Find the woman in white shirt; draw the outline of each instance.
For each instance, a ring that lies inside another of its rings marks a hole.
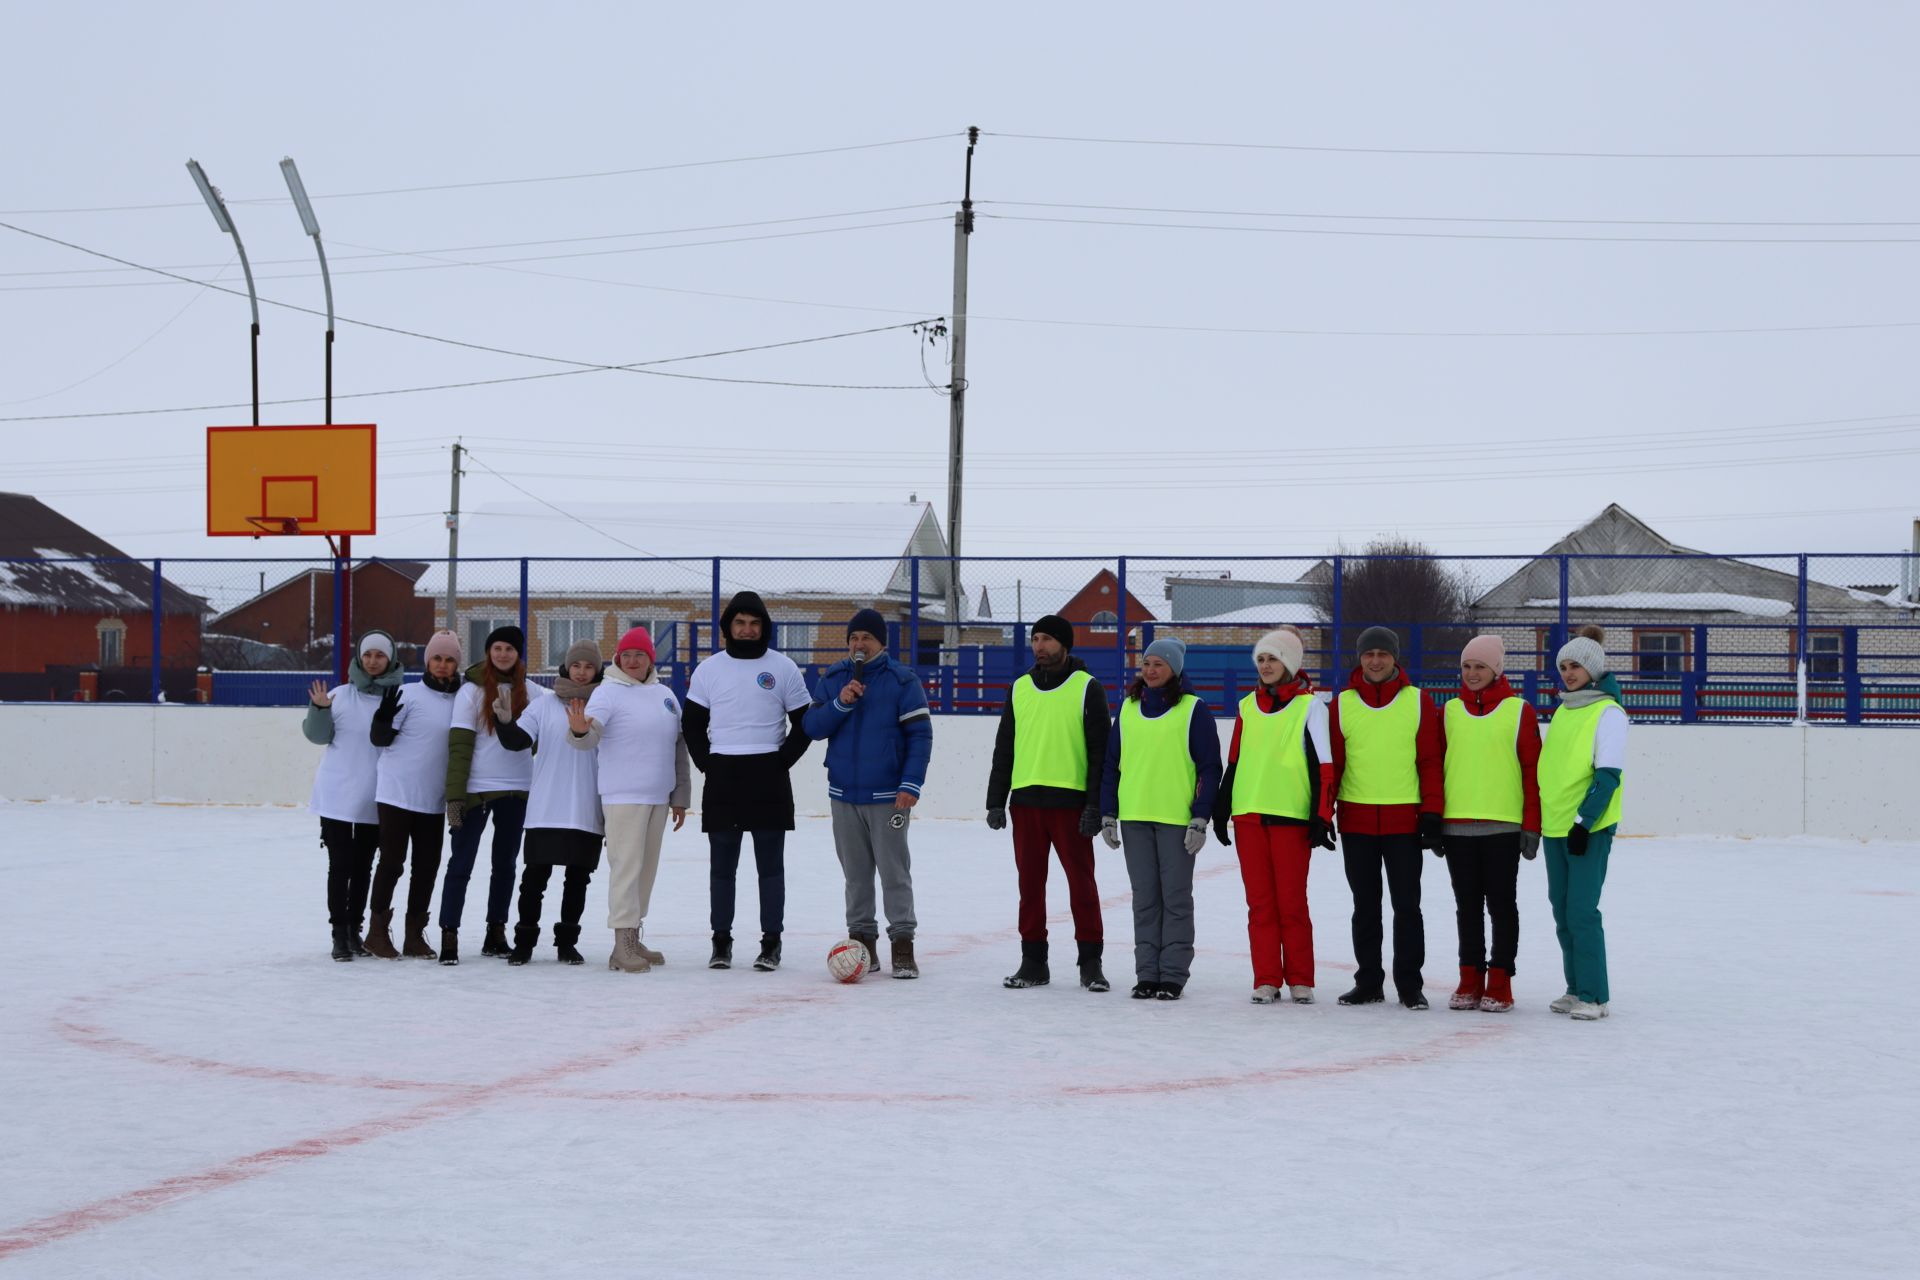
[[[379,838],[375,797],[377,752],[370,739],[371,722],[386,690],[399,687],[404,674],[395,663],[394,642],[386,633],[375,630],[363,637],[345,683],[329,689],[325,680],[314,680],[302,731],[307,740],[325,748],[315,778],[309,808],[320,819],[321,841],[328,853],[327,902],[332,935],[332,959],[343,962],[370,954],[360,935]]]
[[[450,729],[445,789],[447,822],[451,830],[450,849],[443,881],[439,915],[441,931],[440,964],[459,963],[457,934],[462,920],[466,892],[484,832],[490,820],[493,828],[483,956],[507,957],[511,950],[506,934],[531,779],[531,761],[527,753],[511,751],[499,738],[496,725],[520,718],[529,702],[524,660],[525,640],[519,627],[497,627],[488,637],[486,652],[466,673],[467,682],[458,694]]]
[[[444,631],[434,634],[426,648],[426,675],[420,683],[387,689],[374,715],[369,737],[378,752],[375,799],[378,817],[380,856],[372,881],[367,947],[372,956],[400,959],[389,936],[393,893],[412,853],[403,954],[413,958],[434,959],[424,934],[443,847],[447,742],[459,677],[460,646],[456,636]]]

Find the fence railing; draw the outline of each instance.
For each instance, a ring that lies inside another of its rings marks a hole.
[[[392,633],[410,667],[434,630],[453,628],[471,659],[492,629],[509,623],[525,631],[530,671],[550,675],[571,643],[592,639],[608,654],[629,626],[648,626],[665,676],[682,688],[695,663],[721,647],[720,614],[736,590],[757,590],[774,616],[774,643],[814,675],[844,655],[845,622],[857,608],[876,607],[889,621],[891,654],[918,670],[938,711],[996,713],[1010,683],[1028,664],[1028,625],[1043,613],[1059,614],[1075,625],[1075,652],[1116,699],[1149,643],[1171,635],[1187,643],[1186,675],[1208,700],[1228,704],[1252,688],[1251,644],[1277,625],[1299,630],[1309,669],[1324,688],[1344,685],[1361,630],[1379,624],[1397,632],[1403,668],[1440,697],[1456,687],[1459,647],[1476,633],[1502,636],[1511,683],[1545,712],[1553,706],[1554,656],[1576,628],[1596,623],[1635,717],[1647,720],[1888,724],[1920,722],[1920,568],[1911,555],[1795,553],[1771,555],[1576,555],[1435,557],[982,557],[461,559],[451,601],[446,561],[0,559],[0,699],[298,705],[314,678],[335,678],[357,636],[374,627]]]

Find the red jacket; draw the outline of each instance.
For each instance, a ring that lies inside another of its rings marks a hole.
[[[1331,825],[1333,821],[1336,780],[1332,761],[1320,760],[1309,734],[1304,744],[1309,767],[1317,767],[1318,783],[1314,808],[1316,816]],[[1302,672],[1288,682],[1269,689],[1264,685],[1257,685],[1255,691],[1258,706],[1266,713],[1275,713],[1287,706],[1295,697],[1313,697],[1313,684],[1310,676]],[[1236,714],[1227,760],[1229,770],[1237,765],[1243,722],[1240,714]],[[1231,804],[1231,783],[1223,781],[1224,794],[1229,808]]]
[[[1370,805],[1340,801],[1338,826],[1341,831],[1364,835],[1397,835],[1417,833],[1420,813],[1440,814],[1444,807],[1444,737],[1439,706],[1421,692],[1419,725],[1416,738],[1416,761],[1421,797],[1417,804],[1393,805]],[[1371,684],[1357,667],[1349,676],[1348,685],[1369,707],[1384,707],[1403,689],[1415,687],[1402,669],[1398,669],[1385,683]],[[1335,696],[1329,713],[1335,793],[1345,769],[1344,737],[1340,722],[1340,696]]]
[[[1523,802],[1522,830],[1539,833],[1541,819],[1537,771],[1541,745],[1538,719],[1534,706],[1523,701],[1516,745],[1522,774]],[[1471,691],[1462,686],[1458,697],[1468,712],[1477,716],[1488,714],[1507,698],[1519,697],[1502,674],[1481,691]],[[1441,719],[1444,752],[1444,715]]]

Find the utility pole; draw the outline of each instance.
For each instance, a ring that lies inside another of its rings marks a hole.
[[[458,636],[456,609],[457,597],[459,504],[462,446],[458,439],[452,448],[450,505],[446,517],[446,525],[449,535],[445,606],[446,628]]]
[[[968,386],[965,369],[967,324],[968,242],[975,221],[971,196],[971,169],[980,129],[976,126],[969,128],[962,204],[955,216],[953,305],[951,319],[950,444],[948,495],[948,536],[950,557],[946,598],[947,625],[945,647],[952,653],[951,661],[958,663],[964,593],[960,580],[961,563],[962,505],[965,394]]]

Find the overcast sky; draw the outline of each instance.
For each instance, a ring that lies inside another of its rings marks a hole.
[[[318,308],[321,286],[276,165],[292,154],[315,196],[583,174],[926,138],[823,155],[318,201],[341,316],[561,360],[613,365],[827,335],[947,314],[966,125],[985,129],[975,162],[965,550],[977,553],[1308,554],[1394,532],[1461,554],[1535,550],[1612,500],[1682,543],[1720,551],[1904,550],[1911,534],[1920,420],[1912,351],[1920,335],[1920,147],[1912,63],[1920,16],[1901,4],[1739,3],[1448,6],[638,5],[16,6],[9,16],[0,220],[133,261],[237,284],[240,272],[182,165],[198,157],[234,205],[264,297]],[[549,501],[933,500],[945,517],[947,401],[925,387],[918,339],[905,330],[664,366],[719,377],[918,388],[845,390],[729,384],[612,372],[354,400],[355,393],[561,371],[569,367],[340,324],[335,419],[381,425],[380,534],[356,550],[443,555],[448,443],[459,434],[475,449],[465,503],[525,500],[482,463]],[[0,418],[245,402],[246,303],[0,230]],[[203,538],[203,427],[247,421],[246,409],[9,423],[0,487],[31,492],[136,555],[260,554],[261,544]],[[320,394],[322,321],[265,308],[261,392],[269,401]],[[1853,153],[1851,158],[1648,158],[1435,154],[1457,152]],[[1019,139],[1010,133],[1269,146],[1163,146]],[[265,422],[319,421],[318,403],[267,407]],[[944,347],[933,346],[925,373],[944,383]]]

